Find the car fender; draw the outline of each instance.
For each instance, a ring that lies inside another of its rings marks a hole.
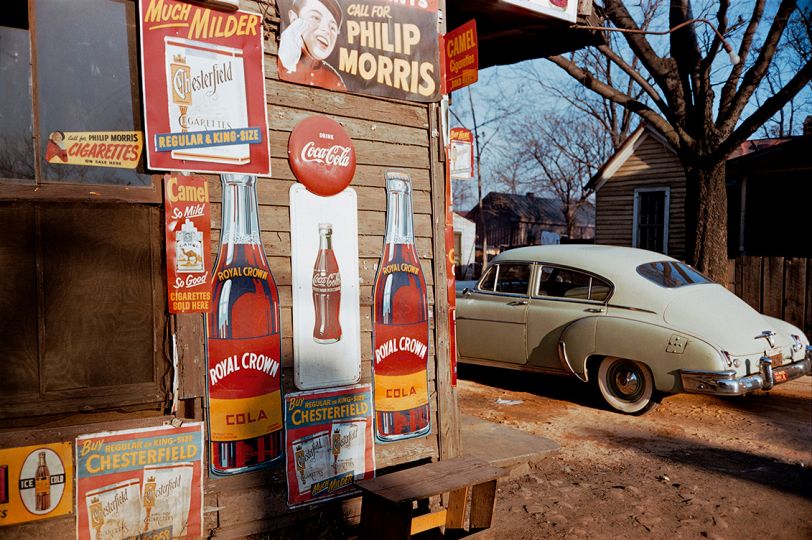
[[[725,365],[720,351],[699,337],[658,324],[621,317],[605,315],[601,317],[591,317],[574,322],[562,334],[562,348],[566,353],[566,360],[575,375],[586,381],[588,377],[587,361],[592,356],[613,356],[638,361],[648,366],[654,378],[656,390],[671,393],[681,391],[679,370],[722,371],[730,368]]]

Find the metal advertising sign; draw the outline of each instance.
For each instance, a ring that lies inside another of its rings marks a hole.
[[[474,175],[474,162],[473,135],[471,131],[465,128],[455,127],[450,130],[449,153],[450,173],[452,179],[471,179]]]
[[[577,17],[577,11],[579,0],[502,0],[502,1],[555,18],[565,20],[571,22],[575,22]]]
[[[454,91],[474,83],[478,81],[478,41],[476,27],[476,19],[472,20],[446,34],[442,39],[444,68],[444,94],[449,94]]]
[[[303,390],[353,384],[360,380],[361,370],[359,267],[357,221],[357,195],[350,187],[333,196],[323,197],[313,194],[301,184],[294,184],[290,191],[294,375],[296,387]]]
[[[148,166],[153,169],[185,171],[270,174],[270,152],[268,139],[263,62],[263,39],[260,15],[243,11],[224,12],[177,0],[141,0],[140,4],[142,77]]]
[[[68,132],[56,131],[50,133],[47,145],[45,158],[49,163],[56,164],[109,167],[135,169],[140,158],[143,145],[143,137],[141,131],[123,132]]]
[[[219,252],[212,275],[212,307],[206,315],[207,359],[207,396],[210,443],[211,447],[210,470],[215,475],[237,474],[281,462],[283,450],[283,424],[281,376],[281,334],[279,293],[261,242],[255,177],[247,175],[222,175],[222,227]]]
[[[285,81],[336,90],[423,102],[439,101],[441,94],[437,0],[415,0],[400,2],[387,0],[277,0],[281,20],[278,61],[279,78]]]
[[[428,358],[428,316],[426,284],[415,247],[410,176],[400,172],[386,172],[387,203],[387,221],[383,252],[373,288],[373,362],[376,439],[382,442],[388,442],[421,436],[430,432],[430,411],[427,366]]]
[[[73,448],[71,442],[63,442],[14,448],[0,449],[0,526],[39,520],[71,513],[73,509]]]
[[[209,311],[211,299],[211,287],[209,281],[209,273],[211,253],[211,236],[210,199],[207,181],[204,177],[166,174],[164,178],[164,190],[167,270],[167,285],[170,313],[204,313]]]
[[[356,165],[356,155],[353,143],[340,124],[325,116],[312,116],[300,122],[291,133],[288,144],[288,153],[291,169],[296,177],[308,190],[317,195],[324,196],[336,195],[349,186],[355,173]]]
[[[285,409],[288,503],[291,507],[329,500],[339,496],[354,493],[352,486],[354,481],[374,476],[375,467],[372,431],[372,400],[369,385],[359,385],[344,388],[286,394]]]
[[[202,422],[191,422],[178,427],[169,425],[84,435],[76,438],[76,469],[77,540],[98,540],[140,538],[198,538],[202,536],[203,486],[202,482],[204,438]]]

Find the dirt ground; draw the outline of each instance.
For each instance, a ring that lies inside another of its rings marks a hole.
[[[592,539],[683,538],[749,539],[754,538],[812,539],[812,377],[805,377],[747,397],[723,398],[683,394],[666,398],[657,409],[641,417],[624,416],[605,410],[591,387],[577,380],[461,365],[459,387],[460,411],[555,440],[561,447],[560,452],[546,456],[531,464],[527,474],[515,475],[499,484],[492,537],[505,539],[586,538]],[[498,399],[522,403],[499,404]]]

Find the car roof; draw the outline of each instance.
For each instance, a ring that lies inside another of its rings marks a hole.
[[[671,257],[655,252],[634,248],[604,245],[586,244],[530,246],[508,250],[501,253],[493,259],[493,263],[508,261],[528,261],[554,264],[582,269],[608,278],[614,281],[621,276],[634,272],[639,265],[649,262],[664,261],[677,261]]]

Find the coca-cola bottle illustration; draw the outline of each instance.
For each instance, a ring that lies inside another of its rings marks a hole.
[[[320,238],[319,251],[314,265],[312,281],[312,291],[315,316],[313,334],[313,340],[318,343],[325,344],[339,342],[342,333],[339,316],[340,312],[341,292],[341,279],[338,264],[332,246],[332,223],[320,223],[318,227]]]
[[[429,432],[429,400],[427,374],[428,342],[427,294],[424,276],[415,249],[410,177],[404,173],[386,172],[387,201],[387,221],[384,250],[374,286],[374,314],[373,329],[374,353],[373,365],[376,420],[376,438],[381,441],[390,441],[420,436]]]
[[[282,455],[281,356],[279,301],[278,291],[261,244],[256,193],[256,176],[224,174],[222,178],[222,226],[219,251],[212,275],[212,307],[206,318],[208,353],[208,371],[209,423],[211,447],[211,469],[216,474],[230,474],[270,464]]]
[[[35,509],[38,511],[45,511],[49,509],[51,505],[51,497],[50,474],[46,459],[46,452],[39,452],[38,457],[38,465],[35,474]]]

